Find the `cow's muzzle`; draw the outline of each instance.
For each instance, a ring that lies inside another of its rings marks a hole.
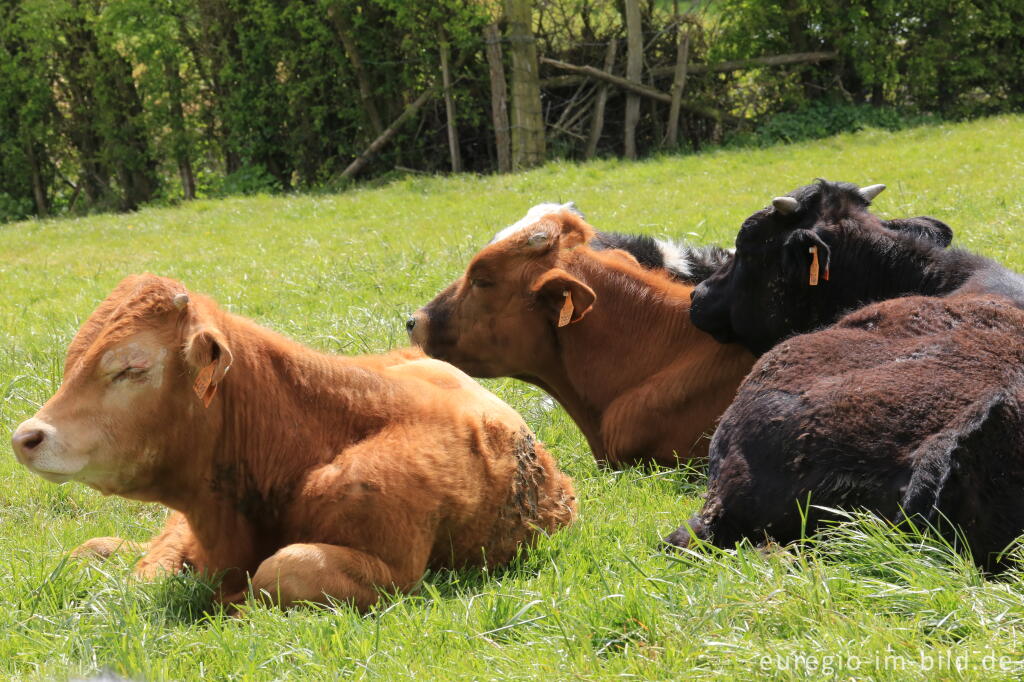
[[[20,460],[24,461],[30,459],[33,453],[42,445],[46,438],[46,432],[39,428],[25,428],[23,424],[14,433],[12,437],[12,446]]]
[[[84,458],[67,452],[61,441],[54,426],[39,418],[34,417],[20,424],[12,436],[12,447],[19,462],[38,475],[53,482],[64,482],[82,469],[86,462]]]
[[[410,316],[406,322],[406,329],[413,344],[422,347],[426,345],[429,323],[428,319],[423,309],[420,309]]]

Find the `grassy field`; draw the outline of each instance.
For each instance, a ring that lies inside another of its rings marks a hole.
[[[241,620],[208,611],[210,587],[190,576],[138,585],[124,560],[88,567],[65,561],[65,552],[90,537],[114,534],[143,540],[160,527],[164,509],[102,496],[80,485],[50,485],[19,467],[12,454],[0,459],[0,675],[20,679],[60,679],[107,670],[136,679],[332,679],[340,677],[443,679],[676,679],[700,677],[952,678],[1017,679],[1024,673],[1024,573],[989,579],[941,547],[893,533],[867,518],[842,526],[822,541],[765,555],[751,549],[670,556],[658,552],[657,541],[699,507],[702,478],[668,470],[599,471],[577,429],[561,410],[549,410],[540,391],[511,379],[484,383],[523,413],[578,484],[580,520],[504,571],[429,574],[416,596],[390,599],[366,617],[345,608],[280,610],[257,607]],[[622,163],[554,164],[526,174],[498,177],[414,178],[340,195],[227,199],[124,215],[0,225],[0,433],[5,437],[57,389],[66,346],[81,322],[122,276],[144,270],[178,278],[240,313],[319,349],[347,353],[375,352],[405,344],[404,317],[459,274],[471,255],[494,233],[538,201],[574,200],[598,228],[684,236],[701,243],[730,243],[742,219],[777,196],[816,177],[890,186],[874,205],[883,216],[933,215],[953,225],[957,243],[1024,270],[1024,116],[888,133],[872,131],[799,145]]]

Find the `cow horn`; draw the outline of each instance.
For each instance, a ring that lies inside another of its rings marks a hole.
[[[866,201],[870,202],[879,194],[886,189],[886,185],[882,184],[876,184],[868,186],[859,189],[859,193]]]
[[[562,205],[562,210],[567,210],[577,216],[581,218],[585,218],[584,214],[578,208],[574,201],[570,201]]]
[[[772,205],[780,214],[787,215],[796,212],[799,207],[799,202],[794,198],[786,196],[772,198]]]
[[[189,302],[189,295],[183,292],[176,294],[173,298],[173,303],[175,307],[179,310],[183,309]]]

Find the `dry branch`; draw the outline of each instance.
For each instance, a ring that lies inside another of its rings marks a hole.
[[[682,102],[681,98],[688,72],[688,62],[690,38],[690,32],[688,28],[677,36],[677,57],[671,91],[671,100],[666,141],[668,146],[672,148],[677,147],[678,139],[679,114]],[[680,27],[676,26],[679,31]]]
[[[437,88],[436,84],[428,88],[418,96],[416,100],[409,104],[398,117],[392,122],[390,126],[381,133],[342,173],[340,177],[344,179],[352,178],[362,170],[369,162],[395,135],[403,124],[418,112],[426,102],[436,95]]]
[[[839,56],[837,52],[809,52],[770,56],[722,62],[711,64],[690,64],[689,73],[716,73],[742,70],[764,66],[772,66],[811,63],[833,60]],[[654,76],[660,77],[673,75],[675,66],[653,67],[649,72]]]
[[[544,57],[541,62],[560,69],[580,74],[587,77],[603,80],[631,92],[662,102],[671,104],[671,95],[651,87],[623,78],[610,74],[591,66],[579,66]],[[688,102],[681,102],[679,107],[699,115],[716,120],[733,118],[716,109]]]
[[[766,66],[815,63],[833,60],[839,56],[837,52],[809,52],[770,56],[739,60],[735,60],[710,64],[688,64],[688,74],[718,73]],[[581,80],[581,76],[557,76],[541,80],[541,87],[545,88],[566,87],[576,87]],[[648,73],[653,77],[662,78],[674,75],[675,65],[652,67]]]
[[[374,99],[371,79],[362,61],[357,45],[353,36],[354,30],[346,14],[347,10],[337,2],[328,7],[327,13],[343,46],[348,57],[358,84],[360,95],[360,101],[375,134],[380,135],[383,130],[383,124]]]
[[[444,99],[446,111],[447,133],[452,173],[462,172],[462,163],[459,144],[454,101],[452,93],[452,87],[449,61],[450,55],[450,44],[442,37],[440,47],[441,67]]]
[[[609,86],[608,82],[602,82],[599,88],[594,106],[594,111],[591,123],[591,127],[585,152],[585,158],[590,160],[596,153],[597,147],[602,133],[604,121],[604,115],[607,99]],[[612,75],[618,42],[616,38],[611,38],[608,45],[603,70]]]

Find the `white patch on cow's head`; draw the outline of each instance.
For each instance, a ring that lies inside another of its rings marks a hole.
[[[540,203],[530,208],[524,217],[515,223],[499,231],[490,242],[491,244],[506,239],[538,222],[542,217],[566,210],[582,218],[583,214],[579,211],[574,202],[571,201],[563,204],[553,203]]]
[[[656,239],[655,242],[661,252],[663,261],[663,267],[684,279],[689,279],[693,277],[693,273],[691,267],[691,262],[688,257],[688,247],[666,240]]]
[[[132,341],[114,349],[108,350],[101,359],[101,367],[108,373],[131,367],[145,368],[144,383],[151,384],[153,388],[159,388],[162,384],[165,367],[165,363],[168,352],[166,348],[138,341]]]
[[[148,375],[148,379],[154,388],[160,388],[163,381],[165,370],[165,362],[168,352],[166,348],[160,346],[155,356],[152,367]]]

